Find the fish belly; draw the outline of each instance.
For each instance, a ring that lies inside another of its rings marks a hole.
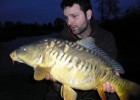
[[[51,74],[54,79],[61,83],[65,85],[67,85],[75,89],[85,90],[89,90],[94,88],[95,86],[94,75],[90,73],[86,74],[88,73],[82,73],[79,71],[78,71],[76,67],[69,68],[65,66],[61,67],[63,66],[58,65],[58,66],[53,67],[51,71]]]

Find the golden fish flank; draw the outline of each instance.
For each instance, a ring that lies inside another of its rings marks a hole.
[[[99,94],[102,99],[102,100],[106,100],[106,98],[104,92],[102,88],[102,84],[107,81],[110,82],[111,86],[114,87],[116,92],[121,100],[128,100],[128,96],[131,95],[137,95],[137,97],[140,93],[140,87],[138,84],[116,76],[113,67],[110,67],[110,66],[106,60],[104,59],[94,51],[89,50],[78,44],[74,42],[65,41],[54,39],[46,39],[46,40],[39,42],[38,42],[24,46],[24,50],[21,48],[13,51],[10,55],[11,59],[14,61],[22,62],[27,64],[34,68],[35,72],[34,73],[34,77],[36,80],[40,80],[44,79],[47,74],[50,74],[53,79],[58,81],[63,84],[62,85],[61,90],[61,94],[64,99],[65,100],[76,100],[77,93],[72,89],[79,89],[84,91],[87,90],[91,90],[96,87]]]

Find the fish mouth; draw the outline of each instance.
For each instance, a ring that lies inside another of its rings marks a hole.
[[[19,59],[18,58],[16,55],[16,51],[15,51],[11,53],[10,52],[10,57],[12,60],[14,64],[14,61],[18,61],[18,62],[22,63],[24,62]]]

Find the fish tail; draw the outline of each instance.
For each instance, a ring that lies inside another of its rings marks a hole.
[[[131,81],[128,81],[128,85],[127,90],[131,93],[129,94],[135,97],[140,97],[140,85]]]
[[[120,99],[121,100],[129,100],[130,97],[139,98],[140,98],[140,85],[131,81],[127,80],[123,80],[125,79],[121,80],[121,81],[118,87],[116,87],[116,92]]]

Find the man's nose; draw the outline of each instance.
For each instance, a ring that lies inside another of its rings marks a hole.
[[[68,18],[67,20],[67,24],[70,25],[72,25],[74,21],[72,18]]]

